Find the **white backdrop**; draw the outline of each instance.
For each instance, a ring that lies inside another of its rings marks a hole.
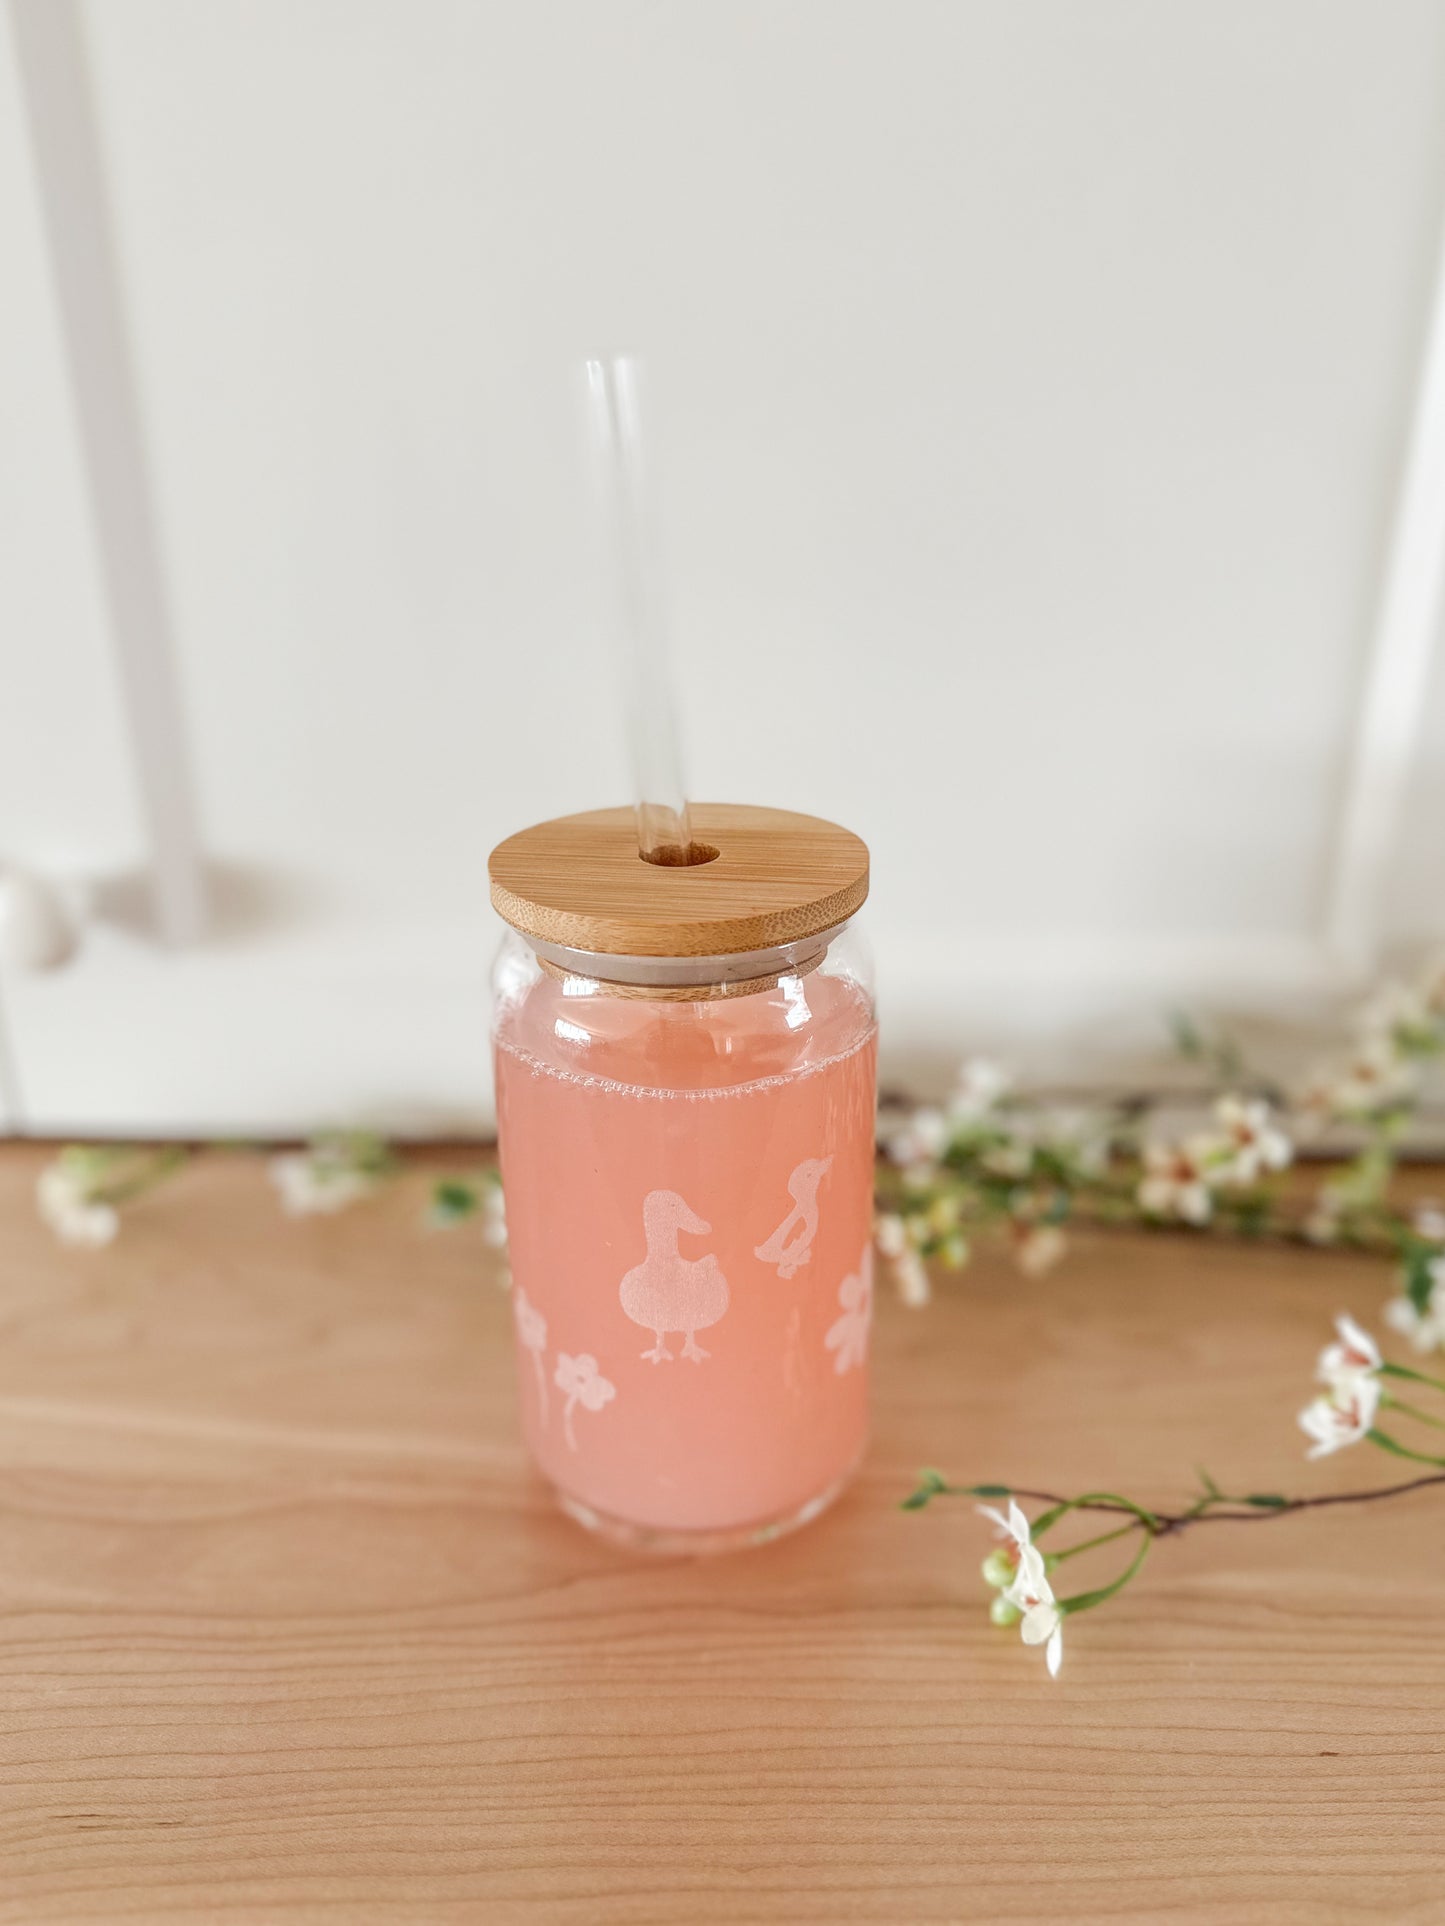
[[[834,814],[871,840],[889,1074],[928,1081],[963,1047],[1001,1048],[1056,1079],[1147,1073],[1162,1005],[1254,1009],[1303,1033],[1389,949],[1445,930],[1445,677],[1424,670],[1445,426],[1421,400],[1445,197],[1445,11],[1433,0],[882,2],[536,0],[108,0],[78,13],[171,620],[178,742],[155,690],[127,709],[140,649],[106,590],[65,333],[23,95],[67,164],[62,0],[13,0],[28,61],[0,43],[0,240],[6,320],[0,366],[0,855],[86,887],[92,915],[76,959],[52,974],[0,973],[13,1125],[37,1129],[296,1129],[342,1119],[442,1132],[487,1125],[485,851],[526,820],[626,798],[625,763],[589,563],[572,371],[585,353],[632,347],[650,362],[685,730],[695,792]],[[195,838],[211,881],[212,919],[193,946],[158,945],[143,896],[160,836],[162,867]],[[140,802],[148,759],[178,754],[195,771],[194,809],[173,785],[148,823]],[[1403,501],[1418,514],[1394,617],[1379,613]],[[49,203],[60,228],[95,218],[68,175]],[[1413,424],[1425,486],[1401,497]]]

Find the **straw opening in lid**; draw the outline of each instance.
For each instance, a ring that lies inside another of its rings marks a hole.
[[[691,827],[694,837],[719,853],[704,863],[666,867],[640,858],[633,810],[599,810],[537,824],[502,842],[490,857],[491,901],[503,918],[525,936],[567,948],[620,957],[709,956],[767,949],[830,931],[856,913],[868,893],[868,850],[860,838],[837,824],[810,815],[746,805],[692,804]]]

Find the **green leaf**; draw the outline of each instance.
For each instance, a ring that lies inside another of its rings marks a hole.
[[[980,1484],[962,1488],[964,1494],[984,1498],[1006,1498],[1012,1495],[1012,1488],[1006,1485],[992,1484]]]
[[[458,1178],[444,1178],[437,1181],[432,1190],[429,1213],[431,1223],[439,1227],[449,1227],[465,1220],[480,1208],[480,1197],[477,1187],[466,1180]]]
[[[1215,1498],[1223,1497],[1219,1487],[1208,1472],[1202,1467],[1196,1467],[1196,1474],[1203,1490],[1208,1496]]]
[[[1279,1509],[1288,1507],[1291,1502],[1287,1497],[1279,1494],[1249,1494],[1243,1499],[1243,1503],[1261,1509]]]
[[[948,1483],[941,1472],[932,1467],[923,1469],[919,1474],[920,1486],[899,1504],[901,1510],[918,1510],[926,1506],[932,1498],[950,1490]]]
[[[1429,1311],[1434,1286],[1434,1278],[1430,1266],[1436,1254],[1428,1245],[1412,1245],[1404,1254],[1404,1282],[1405,1292],[1414,1309],[1423,1316]]]
[[[391,1175],[398,1166],[398,1158],[386,1140],[377,1133],[361,1130],[329,1129],[316,1132],[308,1141],[308,1149],[315,1163],[378,1178]]]

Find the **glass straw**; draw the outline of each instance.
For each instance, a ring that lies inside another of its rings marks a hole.
[[[616,647],[624,695],[635,792],[639,854],[657,864],[685,865],[695,860],[684,785],[667,651],[658,545],[645,458],[638,361],[626,356],[586,362],[589,417],[607,535],[615,613]]]

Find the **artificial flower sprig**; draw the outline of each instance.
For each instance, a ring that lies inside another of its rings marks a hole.
[[[1341,1063],[1314,1077],[1292,1105],[1264,1079],[1249,1077],[1239,1051],[1182,1018],[1174,1022],[1176,1046],[1220,1086],[1207,1126],[1180,1139],[1163,1138],[1149,1127],[1158,1100],[1148,1099],[1066,1112],[1013,1095],[1007,1073],[988,1062],[967,1063],[947,1104],[915,1108],[883,1136],[876,1238],[905,1303],[928,1301],[927,1262],[960,1269],[980,1235],[1003,1233],[1021,1270],[1037,1277],[1066,1253],[1066,1227],[1081,1224],[1181,1229],[1369,1250],[1396,1260],[1401,1291],[1385,1315],[1421,1352],[1445,1347],[1445,1212],[1429,1205],[1407,1214],[1388,1197],[1404,1133],[1418,1106],[1425,1072],[1445,1051],[1445,961],[1432,965],[1414,986],[1388,985],[1365,1005]],[[1299,1146],[1337,1123],[1364,1135],[1359,1152],[1306,1203],[1281,1181]]]
[[[1365,1006],[1341,1063],[1313,1080],[1291,1108],[1266,1080],[1249,1076],[1237,1048],[1175,1018],[1175,1041],[1184,1056],[1204,1068],[1220,1092],[1207,1128],[1174,1142],[1149,1130],[1154,1098],[1069,1111],[1017,1097],[1004,1070],[983,1060],[965,1064],[947,1105],[919,1107],[884,1135],[878,1186],[877,1243],[905,1302],[919,1306],[929,1299],[928,1262],[959,1269],[981,1233],[1003,1232],[1025,1274],[1041,1276],[1065,1255],[1069,1225],[1089,1224],[1199,1230],[1373,1250],[1398,1260],[1402,1289],[1385,1316],[1422,1353],[1445,1348],[1445,1211],[1428,1205],[1409,1215],[1393,1207],[1388,1196],[1402,1137],[1418,1105],[1423,1074],[1445,1051],[1445,966],[1442,960],[1412,985],[1388,984]],[[38,1179],[40,1213],[65,1242],[100,1246],[115,1236],[123,1207],[179,1169],[189,1154],[179,1146],[141,1154],[125,1146],[76,1144],[63,1149]],[[288,1215],[334,1212],[370,1197],[400,1166],[386,1141],[366,1131],[332,1131],[270,1159],[271,1174]],[[1364,1148],[1302,1209],[1279,1183],[1297,1144],[1333,1122],[1364,1131]],[[428,1223],[448,1227],[480,1214],[488,1242],[505,1243],[505,1220],[496,1173],[440,1178],[433,1187]]]
[[[176,1144],[155,1149],[125,1145],[76,1145],[66,1146],[41,1172],[35,1189],[38,1212],[60,1242],[74,1247],[97,1248],[112,1242],[119,1228],[121,1210],[164,1182],[188,1160],[188,1150]]]
[[[1007,1513],[982,1503],[976,1509],[995,1525],[1000,1542],[983,1560],[982,1575],[993,1592],[988,1615],[998,1627],[1018,1626],[1025,1645],[1043,1645],[1049,1675],[1058,1675],[1062,1657],[1064,1619],[1108,1602],[1136,1577],[1155,1541],[1201,1523],[1255,1522],[1308,1509],[1374,1502],[1445,1482],[1445,1457],[1418,1449],[1378,1426],[1380,1411],[1397,1413],[1400,1419],[1445,1432],[1445,1404],[1433,1411],[1395,1395],[1385,1381],[1407,1383],[1445,1400],[1445,1381],[1384,1360],[1374,1339],[1347,1315],[1336,1322],[1336,1340],[1320,1353],[1316,1376],[1325,1388],[1300,1415],[1299,1424],[1312,1441],[1306,1455],[1313,1460],[1365,1441],[1389,1453],[1433,1468],[1431,1473],[1381,1488],[1300,1498],[1273,1493],[1227,1494],[1202,1470],[1199,1493],[1179,1512],[1147,1507],[1120,1493],[1098,1491],[1071,1497],[999,1484],[953,1485],[938,1470],[924,1470],[917,1489],[901,1503],[904,1510],[920,1510],[940,1497],[1007,1500]],[[1054,1589],[1057,1570],[1070,1559],[1113,1542],[1130,1554],[1122,1571],[1108,1584],[1062,1596]],[[1041,1549],[1039,1541],[1074,1514],[1110,1514],[1123,1522],[1060,1548]],[[1046,1507],[1030,1522],[1018,1500],[1041,1502]]]
[[[64,1146],[37,1176],[36,1199],[40,1215],[62,1243],[95,1249],[115,1239],[124,1209],[177,1174],[196,1155],[196,1147],[174,1144],[152,1149],[126,1145],[78,1143]],[[401,1169],[400,1159],[383,1138],[369,1131],[339,1130],[316,1133],[298,1150],[270,1154],[266,1168],[287,1216],[332,1214],[370,1196]],[[213,1148],[257,1148],[232,1144]]]

